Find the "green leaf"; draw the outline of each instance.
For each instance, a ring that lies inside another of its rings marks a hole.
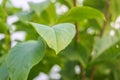
[[[25,21],[31,21],[33,17],[33,13],[35,13],[33,11],[27,12],[28,11],[24,11],[20,12],[16,14],[20,20]]]
[[[104,12],[104,11],[106,7],[106,0],[84,0],[83,5],[85,6],[89,6],[97,9],[103,12]]]
[[[111,63],[111,64],[116,62],[120,56],[120,50],[119,52],[120,48],[115,47],[120,45],[120,42],[119,45],[117,44],[113,46],[105,51],[95,59],[94,63],[100,64],[100,63],[104,64],[102,63]]]
[[[39,36],[39,35],[30,24],[25,23],[27,22],[22,21],[18,21],[13,24],[16,26],[16,30],[14,31],[22,31],[26,32],[26,36],[25,40],[37,40]]]
[[[58,54],[57,57],[55,53],[54,55],[54,51],[49,48],[49,49],[46,50],[46,53],[44,57],[40,62],[40,63],[34,66],[31,70],[28,77],[28,80],[32,80],[38,75],[39,75],[40,72],[45,72],[43,73],[49,74],[50,71],[53,66],[57,64],[57,65],[62,66],[60,65],[64,65],[62,60],[61,57],[60,58]],[[63,57],[62,56],[62,58],[63,58]]]
[[[7,59],[7,65],[8,67],[11,80],[27,80],[27,78],[31,68],[40,62],[41,59],[43,58],[45,50],[45,45],[41,39],[40,41],[36,42],[38,41],[34,41],[24,42],[17,45],[9,52],[9,55]]]
[[[78,76],[77,78],[74,68],[75,70],[75,66],[78,64],[74,61],[67,61],[64,63],[64,67],[63,65],[62,69],[60,73],[61,73],[61,79],[64,80],[80,80]]]
[[[51,3],[46,10],[47,15],[48,13],[48,18],[47,16],[45,17],[49,19],[49,24],[53,25],[55,22],[57,18],[56,9],[55,4]],[[52,11],[52,15],[51,13]],[[43,14],[44,14],[44,13],[43,12]],[[46,21],[46,20],[45,19],[45,21]]]
[[[96,58],[102,54],[104,52],[109,49],[113,46],[118,42],[120,41],[120,37],[119,39],[120,35],[120,33],[117,34],[113,36],[112,36],[109,34],[106,35],[101,38],[99,38],[97,37],[95,41],[93,53],[94,53],[93,57]]]
[[[62,22],[73,21],[71,22],[81,21],[85,19],[94,19],[99,18],[105,20],[105,18],[103,14],[101,13],[103,12],[101,12],[96,9],[89,7],[75,7],[70,10],[63,16],[58,20],[58,22]]]
[[[5,55],[0,56],[0,65],[4,63],[8,55],[4,54]]]
[[[69,46],[59,54],[63,57],[64,55],[65,57],[65,58],[70,60],[73,61],[79,61],[82,65],[84,68],[85,68],[88,61],[88,56],[86,48],[82,45],[78,43],[77,47],[75,48],[76,47],[69,45],[71,46]]]
[[[90,56],[91,53],[93,49],[94,39],[94,35],[89,35],[91,34],[86,33],[86,31],[83,31],[79,33],[79,35],[81,39],[80,38],[80,43],[86,48],[89,56]]]
[[[40,16],[41,12],[42,12],[48,7],[50,2],[48,1],[50,0],[46,0],[46,1],[38,3],[29,2],[30,8],[35,11],[38,16]]]
[[[32,22],[40,23],[45,25],[48,25],[49,24],[49,25],[54,25],[56,21],[57,18],[56,7],[54,3],[52,3],[46,8],[46,10],[43,11],[41,14],[40,17],[37,16],[36,17],[34,17],[34,20]],[[51,14],[52,11],[52,14]],[[38,18],[38,21],[37,18]],[[39,22],[38,22],[39,21]]]
[[[6,63],[3,63],[0,67],[0,80],[8,80],[8,76],[9,74]]]
[[[6,5],[5,8],[6,6],[7,15],[13,15],[18,12],[22,11],[22,8],[18,7],[15,7],[11,1],[7,1]]]
[[[52,27],[47,26],[45,25],[34,23],[30,23],[32,26],[33,24],[33,26],[42,38],[45,40],[49,47],[53,49],[53,51],[54,49],[56,53],[58,53],[66,47],[72,40],[75,34],[75,26],[72,24],[68,23],[64,23],[56,25]]]
[[[67,7],[72,8],[73,6],[73,0],[58,0],[56,1],[62,4],[62,5],[66,5]]]
[[[114,76],[114,80],[119,80],[120,78],[119,74],[120,72],[120,71],[116,70],[117,71],[113,71]]]

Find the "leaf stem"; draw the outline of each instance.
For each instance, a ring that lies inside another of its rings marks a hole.
[[[8,27],[7,30],[5,32],[5,44],[4,49],[6,54],[9,50],[11,45],[10,32]],[[7,14],[6,7],[7,0],[2,0],[2,6],[4,9]],[[7,24],[7,16],[6,16],[3,21],[5,21],[3,22]]]
[[[4,47],[6,54],[8,52],[11,46],[11,44],[10,33],[8,29],[5,34],[5,49]]]

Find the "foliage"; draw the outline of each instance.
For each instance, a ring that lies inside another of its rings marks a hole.
[[[116,21],[120,14],[120,0],[84,0],[81,2],[78,0],[47,0],[43,2],[36,3],[32,2],[28,2],[30,9],[26,10],[26,11],[21,8],[18,8],[12,5],[11,0],[2,0],[2,3],[0,5],[0,36],[4,34],[4,37],[0,39],[0,80],[32,80],[36,77],[42,72],[46,74],[49,78],[49,80],[120,80],[119,73],[120,75],[120,63],[119,65],[120,57],[120,32],[118,28],[116,28]],[[12,35],[20,31],[25,32],[25,40],[13,40]],[[56,65],[60,67],[60,71],[55,74],[60,74],[60,77],[55,79],[50,76],[52,69]],[[7,19],[11,16],[17,16],[18,20],[14,21],[12,24],[8,24]],[[12,44],[17,41],[17,43],[13,48]],[[60,8],[66,9],[65,11]],[[57,12],[59,9],[61,12]],[[115,25],[111,25],[112,22]]]

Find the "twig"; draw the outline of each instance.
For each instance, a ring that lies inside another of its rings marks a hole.
[[[73,0],[74,7],[75,6],[77,6],[77,0]]]
[[[106,17],[106,21],[104,21],[102,31],[101,29],[100,37],[102,37],[106,29],[107,25],[109,21],[110,15],[110,0],[106,0],[106,6],[107,4],[106,8],[105,17]]]
[[[76,33],[75,38],[75,45],[76,47],[79,41],[79,37],[78,24],[79,23],[75,22]],[[85,80],[86,77],[84,73],[84,69],[81,63],[80,64],[79,66],[81,70],[80,76],[82,80]],[[73,4],[75,8],[77,5],[77,0],[73,0]]]
[[[78,24],[79,23],[75,22],[76,33],[75,38],[75,43],[77,44],[79,41],[79,33],[78,28]],[[75,8],[77,5],[77,0],[73,0],[73,4]]]
[[[80,64],[81,74],[80,73],[81,79],[81,80],[85,80],[86,76],[85,75],[83,66]]]
[[[89,80],[94,80],[94,76],[97,69],[96,66],[94,66],[91,71],[91,74]]]
[[[77,44],[79,41],[79,34],[78,27],[78,23],[76,21],[75,25],[76,31],[75,40]]]
[[[106,12],[105,13],[106,21],[104,21],[102,31],[101,29],[100,37],[102,37],[105,31],[110,18],[110,0],[106,0]],[[97,69],[97,68],[98,67],[94,66],[91,71],[91,74],[89,79],[92,80],[94,80],[94,76]]]

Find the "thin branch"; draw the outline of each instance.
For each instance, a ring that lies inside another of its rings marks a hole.
[[[91,71],[91,74],[89,80],[94,80],[94,76],[97,69],[96,66],[94,66]]]
[[[77,6],[77,0],[73,0],[73,5],[76,6]]]
[[[84,69],[82,65],[83,64],[80,64],[81,74],[80,73],[81,79],[81,80],[85,80],[86,78],[84,71]]]
[[[77,44],[79,41],[79,33],[78,28],[78,24],[79,23],[75,22],[76,33],[75,38],[75,43]],[[73,4],[75,8],[77,5],[77,0],[73,0]]]
[[[78,23],[76,21],[75,25],[76,31],[75,40],[77,44],[79,41],[79,34],[78,27]]]
[[[76,47],[79,41],[79,37],[78,24],[79,23],[75,22],[76,33],[75,38],[75,45]],[[80,76],[82,80],[85,80],[86,76],[85,77],[84,69],[81,63],[80,64],[79,66],[81,70]],[[77,0],[73,0],[73,4],[75,8],[77,5]]]
[[[102,37],[107,27],[108,21],[109,23],[110,15],[110,0],[106,0],[106,12],[105,13],[106,21],[104,21],[102,31],[101,29],[100,37]],[[89,79],[92,80],[94,80],[94,76],[97,69],[97,68],[98,67],[94,66],[91,71],[91,74]]]
[[[105,31],[110,18],[110,0],[106,0],[106,12],[105,13],[106,21],[104,21],[102,31],[101,29],[100,37],[102,37]]]

